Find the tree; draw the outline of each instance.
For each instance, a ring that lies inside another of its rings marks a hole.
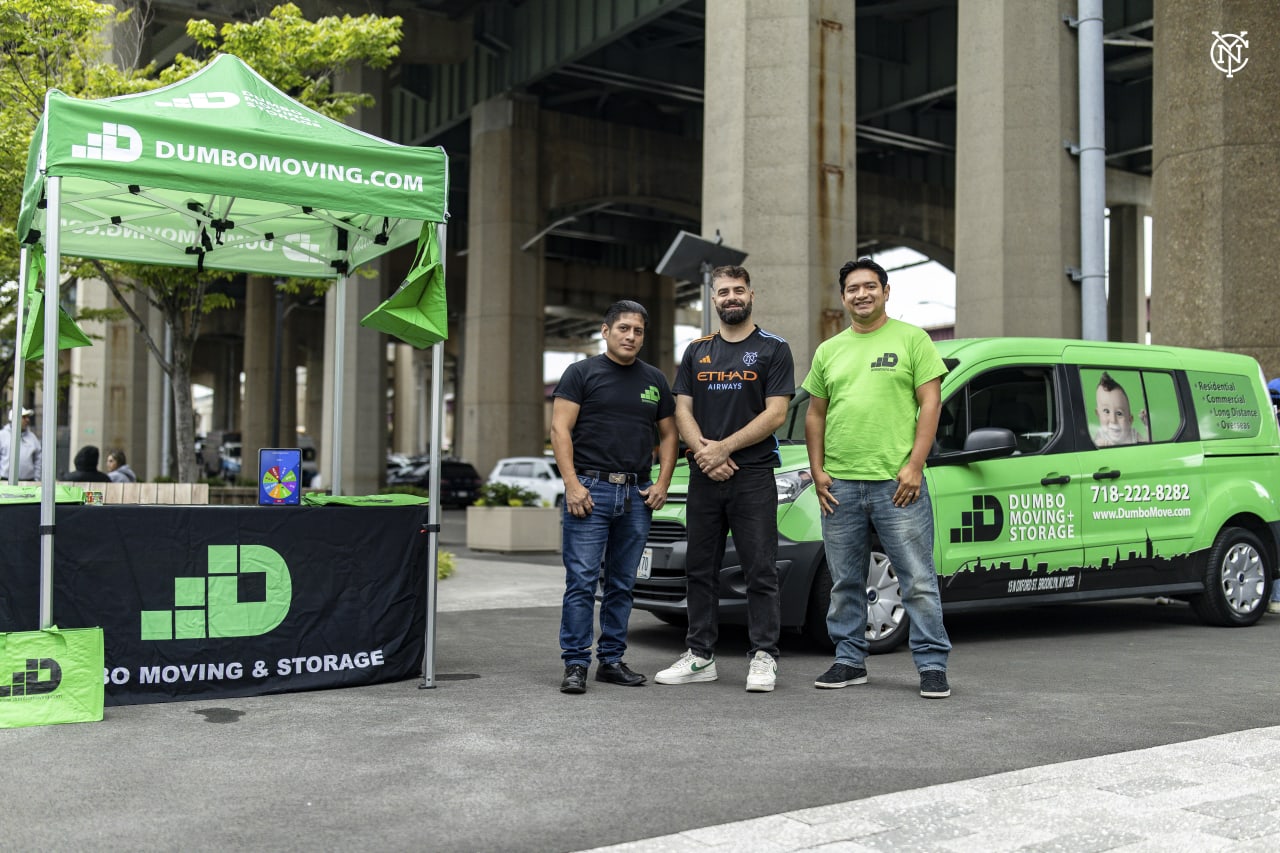
[[[226,24],[219,28],[206,20],[189,21],[186,34],[194,41],[193,57],[180,53],[169,68],[120,69],[104,58],[108,54],[98,33],[116,12],[113,7],[84,0],[6,0],[0,30],[0,53],[8,68],[16,69],[10,83],[27,91],[26,105],[43,103],[44,92],[55,85],[64,92],[92,97],[136,91],[181,80],[201,68],[220,52],[234,53],[287,94],[329,117],[341,119],[374,102],[369,94],[334,90],[335,75],[357,62],[373,68],[386,68],[398,53],[402,19],[372,15],[328,17],[308,22],[294,4],[281,5],[259,20]],[[90,274],[105,281],[119,305],[131,319],[153,357],[170,378],[173,390],[179,482],[196,481],[190,365],[204,314],[233,305],[227,296],[209,290],[212,283],[228,274],[93,261]],[[127,295],[140,294],[160,312],[171,335],[172,358],[166,358],[165,351]],[[39,107],[22,120],[28,129],[20,146],[23,156],[16,178],[19,190],[27,148]],[[5,181],[12,181],[11,163],[5,163]],[[0,212],[0,222],[16,221],[16,206],[12,218]],[[0,104],[0,117],[10,111],[7,101]],[[115,25],[128,26],[128,12]],[[0,78],[0,98],[6,94],[5,81]],[[147,13],[143,2],[138,19]],[[19,191],[4,197],[17,200]]]

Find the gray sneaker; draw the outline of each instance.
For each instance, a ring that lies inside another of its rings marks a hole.
[[[852,666],[836,662],[814,682],[815,687],[825,689],[834,689],[841,688],[851,685],[858,685],[867,683],[867,672],[865,668]]]

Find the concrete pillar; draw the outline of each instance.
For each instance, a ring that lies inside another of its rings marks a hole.
[[[244,297],[243,396],[241,402],[240,427],[242,447],[242,478],[256,479],[258,449],[274,446],[271,441],[271,427],[273,411],[273,379],[275,332],[275,295],[272,277],[251,274],[247,278]]]
[[[127,336],[111,334],[110,326],[119,324],[83,320],[78,324],[89,336],[102,336],[103,340],[94,340],[94,345],[70,349],[70,370],[74,379],[68,388],[66,413],[69,430],[68,456],[66,460],[58,459],[57,474],[72,469],[75,454],[85,445],[96,445],[100,451],[100,469],[103,465],[107,405],[113,385],[112,370],[116,360],[112,344],[127,345]],[[80,314],[87,309],[106,309],[114,306],[114,299],[101,281],[81,281],[76,289],[76,313]],[[56,306],[46,305],[44,310],[56,310]]]
[[[1074,0],[1045,3],[995,2],[958,4],[956,215],[957,334],[962,336],[1017,335],[1057,337],[1080,337],[1080,289],[1064,271],[1080,265],[1078,162],[1064,147],[1064,141],[1076,139],[1078,106],[1076,37],[1062,17],[1077,14]]]
[[[1275,272],[1280,266],[1280,91],[1280,54],[1268,33],[1275,30],[1276,6],[1273,0],[1165,0],[1155,6],[1156,39],[1153,88],[1153,248],[1152,341],[1246,353],[1258,358],[1268,378],[1280,375],[1280,304],[1276,301]],[[1230,77],[1213,63],[1214,33],[1243,35],[1250,44],[1240,55],[1248,64],[1234,69]]]
[[[1145,286],[1147,276],[1144,233],[1145,209],[1134,205],[1110,206],[1109,225],[1108,297],[1108,340],[1145,343],[1148,329],[1147,302]]]
[[[501,96],[482,103],[472,109],[468,231],[468,244],[474,251],[468,256],[462,400],[461,455],[482,471],[488,471],[497,459],[509,455],[541,453],[546,437],[543,421],[542,360],[544,329],[544,302],[540,243],[523,252],[520,247],[540,229],[537,190],[538,142],[538,110],[534,103],[517,97]]]
[[[841,263],[856,254],[855,7],[841,0],[783,0],[779,2],[707,3],[702,224],[704,237],[720,232],[727,244],[749,252],[746,262],[755,292],[755,316],[761,326],[788,339],[795,354],[797,382],[805,377],[813,350],[822,339],[822,311],[840,306],[833,280]]]
[[[426,447],[419,445],[419,425],[423,418],[424,407],[423,391],[421,385],[425,367],[423,353],[410,345],[401,343],[394,346],[393,374],[394,378],[392,448],[395,452],[409,454],[422,452]],[[426,395],[430,394],[428,385]]]

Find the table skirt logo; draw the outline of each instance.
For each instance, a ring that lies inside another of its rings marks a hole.
[[[53,693],[59,687],[62,677],[61,669],[56,660],[48,658],[25,659],[25,669],[11,673],[11,684],[6,686],[0,685],[0,699],[29,697]],[[47,677],[42,677],[42,673],[47,673]]]
[[[1248,58],[1244,56],[1244,49],[1249,48],[1249,42],[1244,38],[1247,32],[1221,34],[1217,31],[1213,31],[1214,41],[1211,47],[1211,60],[1216,68],[1224,73],[1228,78],[1232,78],[1235,72],[1242,70],[1248,64]]]
[[[125,163],[137,160],[142,155],[142,141],[139,133],[128,125],[104,122],[101,133],[89,133],[85,145],[72,144],[72,157],[77,159],[100,160]]]
[[[218,638],[259,636],[275,629],[288,615],[292,599],[291,577],[286,561],[275,551],[266,545],[213,545],[208,547],[208,576],[174,578],[174,610],[143,611],[141,615],[141,640],[160,640]]]

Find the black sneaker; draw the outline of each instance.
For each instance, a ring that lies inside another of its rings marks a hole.
[[[939,670],[929,670],[920,673],[920,693],[923,698],[945,698],[951,696],[951,691],[947,679],[945,671]]]
[[[815,687],[830,689],[842,688],[851,685],[863,684],[867,682],[867,672],[865,668],[852,666],[840,663],[835,663],[814,682]]]
[[[587,667],[580,664],[572,664],[566,666],[563,680],[560,686],[561,693],[576,694],[586,693]]]

